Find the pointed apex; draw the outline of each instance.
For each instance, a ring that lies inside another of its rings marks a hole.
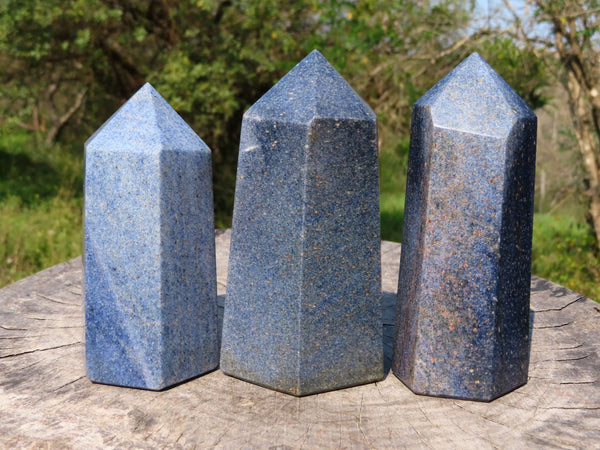
[[[329,65],[329,63],[327,60],[318,49],[313,49],[302,61],[302,62],[306,61],[317,62],[317,61],[322,64],[325,63]]]
[[[144,85],[133,95],[138,95],[138,94],[147,92],[151,93],[155,93],[158,95],[160,95],[155,89],[149,82],[145,82]]]
[[[370,120],[375,120],[375,114],[318,50],[314,50],[291,70],[244,114],[247,118],[272,119],[283,122],[308,123],[315,118],[324,118]]]
[[[146,83],[107,120],[85,143],[86,148],[90,149],[120,151],[153,152],[164,150],[195,150],[199,148],[209,151],[206,145],[156,90],[150,83]]]
[[[464,63],[469,62],[477,63],[478,64],[483,64],[491,68],[485,59],[477,52],[472,52],[468,57],[463,60]]]
[[[417,101],[415,105],[430,106],[434,126],[442,127],[466,132],[500,137],[509,133],[515,121],[521,119],[535,117],[533,111],[478,53],[472,53],[439,82]]]
[[[455,72],[457,73],[472,74],[473,77],[478,76],[487,76],[504,81],[494,70],[480,54],[476,52],[473,52],[458,65],[451,73]],[[509,89],[513,89],[509,87]]]

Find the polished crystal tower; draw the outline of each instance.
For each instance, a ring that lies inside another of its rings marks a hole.
[[[381,314],[380,245],[376,115],[318,51],[313,51],[284,77],[246,112],[243,120],[235,199],[220,368],[227,374],[273,389],[299,396],[380,380],[383,376],[383,354]]]
[[[413,392],[427,395],[489,401],[526,383],[529,357],[529,302],[537,119],[533,112],[497,73],[477,54],[472,54],[415,103],[413,111],[399,286],[393,371]]]
[[[85,144],[84,282],[87,374],[93,382],[155,390],[159,390],[214,369],[218,366],[218,350],[215,253],[211,160],[211,151],[150,84],[146,84],[113,115]]]

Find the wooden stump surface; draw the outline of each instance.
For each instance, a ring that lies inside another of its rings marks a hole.
[[[600,448],[600,304],[539,277],[532,277],[531,313],[533,318],[531,359],[528,384],[492,402],[484,403],[416,396],[389,372],[382,382],[300,398],[292,397],[226,376],[218,370],[158,393],[90,383],[85,374],[81,285],[82,269],[80,257],[46,270],[0,290],[0,447],[13,448],[300,448]],[[390,361],[400,244],[382,242],[382,256],[386,358]],[[230,233],[217,231],[217,264],[219,301],[222,306],[225,292]]]

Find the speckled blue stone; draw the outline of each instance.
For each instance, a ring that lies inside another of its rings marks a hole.
[[[225,373],[272,389],[299,396],[380,380],[383,376],[383,357],[381,313],[380,246],[376,116],[318,51],[313,51],[245,113],[243,120],[236,190],[222,340],[221,367]]]
[[[85,144],[85,184],[84,281],[87,375],[94,382],[123,386],[159,390],[216,368],[218,363],[216,276],[211,159],[210,150],[150,84],[146,84],[105,123]]]
[[[413,392],[427,395],[489,401],[526,383],[529,357],[529,305],[535,160],[537,119],[532,111],[498,74],[477,54],[472,54],[415,103],[413,111],[398,300],[393,371]]]

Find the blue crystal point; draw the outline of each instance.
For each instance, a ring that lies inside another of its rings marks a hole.
[[[152,86],[146,84],[119,109],[86,143],[84,234],[84,284],[86,331],[86,362],[88,376],[92,381],[123,386],[159,390],[214,369],[218,363],[217,315],[211,156],[210,150]]]
[[[488,401],[526,383],[529,357],[529,306],[536,137],[537,120],[533,112],[478,54],[472,54],[414,104],[412,121],[404,225],[404,234],[398,290],[398,310],[392,371],[414,392],[429,395]]]
[[[430,105],[432,118],[436,126],[471,133],[502,137],[511,131],[513,122],[521,118],[534,118],[535,116],[531,109],[479,54],[473,53],[462,62],[414,104],[421,106]]]
[[[380,380],[383,376],[383,349],[382,342],[377,143],[376,119],[373,112],[318,51],[314,51],[297,65],[247,111],[243,119],[236,188],[220,368],[227,374],[293,395],[305,395]]]
[[[368,106],[318,50],[314,50],[288,73],[247,111],[244,115],[245,119],[258,118],[262,120],[271,119],[283,122],[290,122],[306,124],[318,118],[328,118],[366,120],[373,121],[376,117],[372,109]]]
[[[181,151],[189,150],[211,152],[208,147],[167,102],[149,83],[145,83],[133,96],[102,125],[85,143],[86,148],[91,149],[113,150],[132,149],[142,152],[155,152],[167,149],[175,149]]]

